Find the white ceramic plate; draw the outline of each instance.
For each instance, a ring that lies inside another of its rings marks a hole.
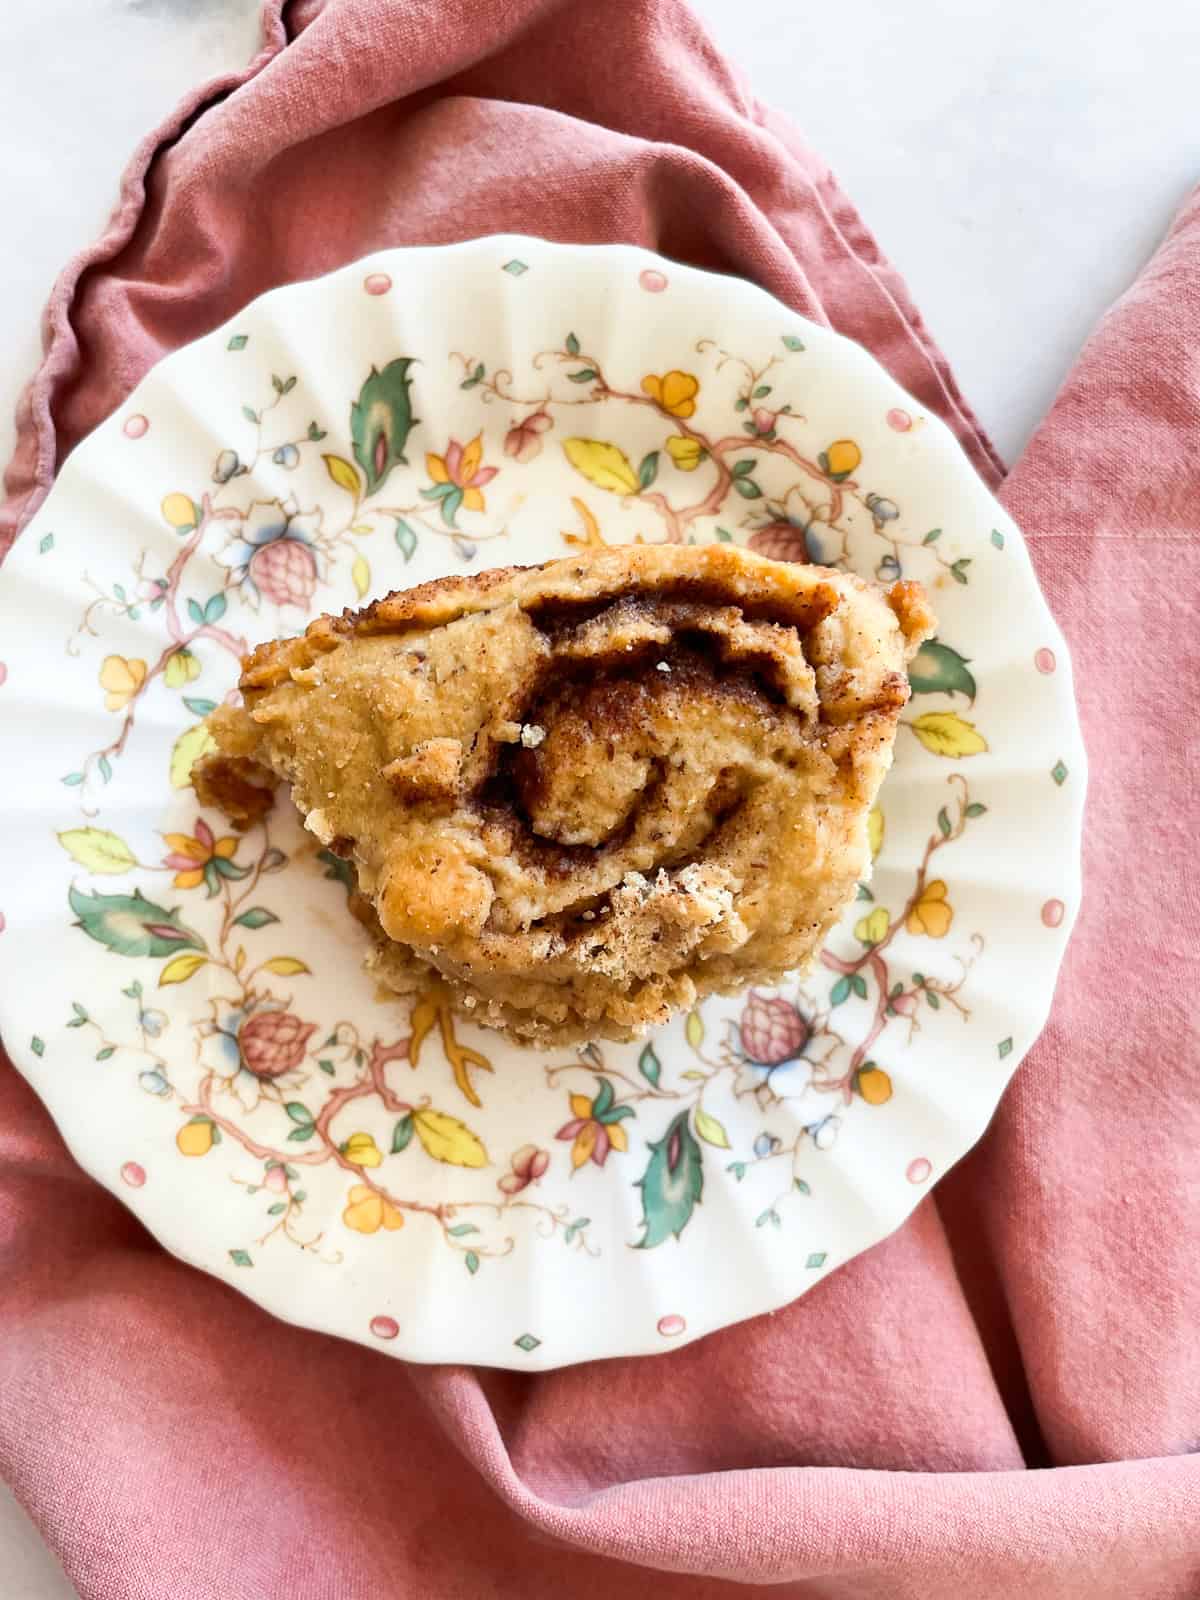
[[[683,268],[636,250],[495,237],[450,248],[394,251],[259,299],[227,326],[164,361],[73,455],[0,574],[3,625],[0,1015],[6,1044],[86,1170],[120,1196],[168,1248],[290,1320],[420,1360],[470,1361],[526,1369],[663,1349],[784,1304],[896,1227],[979,1135],[1045,1019],[1076,904],[1084,769],[1065,647],[1040,595],[1020,534],[981,485],[943,424],[923,414],[865,352],[745,284]],[[921,655],[876,825],[876,870],[813,975],[777,990],[710,1004],[636,1046],[525,1054],[436,1010],[380,1001],[360,967],[363,944],[333,858],[322,857],[286,805],[244,839],[198,808],[187,773],[205,738],[202,715],[232,691],[245,645],[302,627],[311,615],[444,573],[561,556],[584,540],[744,541],[767,553],[927,583],[941,623]]]

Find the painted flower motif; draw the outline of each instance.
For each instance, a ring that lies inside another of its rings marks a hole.
[[[455,527],[455,517],[460,509],[479,512],[487,509],[482,489],[497,476],[498,468],[482,466],[482,434],[463,446],[451,438],[444,456],[431,452],[426,454],[426,468],[433,485],[420,491],[424,498],[439,502],[443,521],[450,527]]]
[[[773,437],[776,427],[777,417],[775,413],[765,408],[759,407],[752,412],[752,425],[757,436],[765,438]]]
[[[289,1185],[287,1172],[284,1166],[277,1162],[269,1162],[263,1180],[262,1187],[276,1193],[288,1193]]]
[[[103,661],[99,673],[99,684],[105,691],[105,709],[109,711],[121,711],[136,697],[146,678],[148,669],[145,660],[109,654]]]
[[[573,1116],[555,1135],[556,1139],[572,1141],[572,1167],[577,1170],[590,1160],[602,1168],[612,1148],[622,1152],[627,1150],[627,1139],[621,1120],[635,1114],[631,1105],[615,1105],[612,1084],[608,1079],[597,1079],[598,1091],[593,1099],[578,1093],[570,1094],[570,1104]]]
[[[864,503],[874,519],[877,527],[888,521],[897,519],[900,515],[899,508],[894,501],[872,493],[867,495]]]
[[[807,529],[801,524],[787,519],[776,519],[753,532],[747,542],[750,549],[771,559],[805,565],[814,559],[809,546]]]
[[[197,818],[194,834],[169,833],[162,835],[171,852],[163,860],[163,865],[175,870],[174,887],[183,891],[206,883],[209,898],[219,893],[222,879],[243,879],[250,869],[236,865],[233,859],[240,841],[235,837],[228,835],[217,840],[203,818]]]
[[[933,938],[943,938],[950,928],[953,917],[953,909],[947,901],[947,885],[942,879],[935,879],[925,885],[920,896],[908,914],[905,924],[907,931],[914,936],[924,935]]]
[[[201,664],[193,653],[185,648],[174,652],[168,659],[164,668],[164,681],[169,688],[176,689],[182,688],[199,676],[201,669]]]
[[[538,410],[521,421],[515,423],[507,433],[504,444],[505,453],[521,464],[536,459],[543,447],[541,435],[553,427],[553,419],[546,411]]]
[[[875,1106],[884,1104],[892,1097],[893,1088],[890,1076],[873,1062],[866,1062],[856,1075],[854,1087],[866,1103]]]
[[[772,1071],[801,1057],[811,1037],[811,1025],[795,1005],[781,997],[771,997],[751,990],[743,1011],[739,1029],[742,1051],[748,1061],[754,1065]]]
[[[298,1067],[304,1059],[309,1039],[316,1030],[316,1024],[307,1024],[285,1009],[262,1009],[245,1018],[239,1030],[238,1041],[243,1061],[248,1070],[260,1079],[275,1079]]]
[[[200,511],[190,496],[178,491],[166,495],[161,503],[161,513],[165,521],[180,534],[192,531],[199,521]]]
[[[830,444],[827,449],[819,455],[818,460],[823,471],[836,482],[841,482],[858,467],[862,459],[861,450],[853,440],[841,439]]]
[[[690,472],[696,470],[707,453],[698,440],[682,435],[674,435],[666,440],[666,449],[676,467],[681,471]]]
[[[176,1135],[176,1144],[181,1154],[191,1157],[199,1157],[208,1153],[213,1147],[215,1140],[215,1125],[208,1117],[196,1117],[183,1126]]]
[[[285,1003],[266,995],[252,995],[244,1005],[218,997],[209,1001],[213,1020],[200,1023],[199,1065],[216,1074],[247,1112],[255,1109],[261,1100],[264,1083],[279,1081],[303,1063],[309,1041],[317,1026],[305,1023],[286,1010]]]
[[[144,1008],[139,1013],[139,1022],[141,1027],[149,1037],[156,1038],[161,1035],[168,1022],[168,1016],[164,1011],[154,1008]]]
[[[342,1220],[347,1227],[364,1234],[375,1234],[381,1227],[387,1231],[396,1231],[404,1226],[404,1217],[397,1207],[367,1184],[354,1185],[349,1192],[347,1204],[342,1213]]]
[[[890,927],[890,917],[886,907],[876,906],[867,914],[858,920],[854,929],[855,937],[866,946],[876,946],[886,938]]]
[[[350,1135],[341,1146],[341,1152],[352,1164],[362,1168],[375,1168],[382,1164],[383,1156],[372,1135],[366,1132],[355,1132]]]
[[[255,608],[263,598],[280,607],[287,605],[306,608],[316,589],[319,578],[317,543],[319,535],[319,515],[308,518],[288,512],[278,500],[254,502],[242,523],[240,532],[217,557],[218,562],[232,570],[246,600]]]
[[[218,455],[215,462],[212,476],[215,483],[220,484],[225,484],[238,474],[241,468],[241,464],[238,454],[230,449],[223,449]]]
[[[498,1186],[505,1195],[516,1195],[545,1174],[549,1164],[549,1152],[528,1143],[515,1152],[511,1159],[511,1170],[496,1181]]]
[[[677,370],[672,370],[661,376],[649,374],[641,379],[641,389],[667,414],[683,419],[692,417],[696,410],[695,398],[700,388],[699,381],[694,375]]]

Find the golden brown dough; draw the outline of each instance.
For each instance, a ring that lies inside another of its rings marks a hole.
[[[705,994],[769,981],[809,964],[869,864],[866,817],[890,763],[897,718],[909,695],[905,666],[934,623],[918,585],[882,591],[835,571],[770,561],[731,546],[607,548],[529,569],[503,569],[425,584],[339,618],[319,617],[301,638],[262,645],[243,664],[244,708],[219,708],[209,720],[219,749],[195,768],[197,793],[245,826],[268,806],[275,783],[287,782],[311,832],[352,863],[377,920],[373,970],[402,995],[440,977],[469,1016],[528,1044],[631,1037]]]

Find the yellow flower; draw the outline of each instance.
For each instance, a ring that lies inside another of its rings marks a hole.
[[[855,927],[855,937],[867,945],[875,945],[881,942],[887,935],[890,923],[889,913],[884,907],[876,906],[870,913],[859,920]]]
[[[667,439],[666,448],[674,463],[681,471],[690,472],[698,467],[707,452],[698,440],[681,435],[676,435]]]
[[[166,496],[161,503],[161,512],[166,522],[178,531],[185,531],[195,527],[197,520],[197,510],[194,503],[189,496],[180,492],[174,492]]]
[[[204,1156],[214,1145],[214,1124],[206,1118],[198,1118],[188,1123],[177,1132],[176,1141],[177,1147],[182,1154],[191,1157]]]
[[[99,684],[105,691],[105,708],[110,711],[120,711],[137,695],[147,676],[147,663],[141,659],[110,655],[103,660],[99,675]]]
[[[824,453],[825,458],[824,465],[829,475],[835,478],[842,478],[855,470],[861,462],[861,451],[854,441],[847,439],[843,439],[833,442]]]
[[[666,413],[684,419],[690,418],[696,411],[695,398],[699,389],[699,381],[694,375],[677,370],[671,370],[661,377],[652,374],[644,376],[641,382],[641,389]]]
[[[374,1234],[382,1227],[388,1231],[396,1231],[404,1226],[404,1218],[400,1211],[380,1194],[367,1185],[361,1184],[351,1188],[346,1206],[342,1214],[342,1221],[350,1228],[365,1234]]]
[[[880,1105],[885,1103],[891,1098],[893,1091],[892,1083],[888,1074],[870,1062],[857,1073],[856,1086],[863,1099],[870,1105]]]
[[[349,1136],[341,1148],[344,1155],[351,1163],[361,1168],[369,1167],[374,1168],[382,1164],[383,1157],[372,1136],[365,1132],[355,1132]]]
[[[202,818],[197,818],[195,835],[169,833],[162,835],[170,853],[164,858],[164,865],[175,870],[174,887],[185,890],[196,887],[206,880],[206,868],[213,862],[232,862],[238,843],[237,837],[228,836],[217,839]],[[216,866],[216,877],[244,877],[247,869],[224,868]]]
[[[943,880],[937,879],[927,884],[906,918],[905,926],[909,933],[916,936],[925,935],[934,938],[943,938],[950,928],[953,916],[953,908],[946,902],[947,886]]]
[[[184,648],[172,654],[167,660],[164,670],[164,680],[168,687],[175,689],[184,687],[198,676],[201,670],[200,663],[192,652]]]

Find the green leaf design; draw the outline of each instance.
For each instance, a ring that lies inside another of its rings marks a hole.
[[[92,873],[106,875],[117,875],[127,872],[137,864],[135,856],[126,843],[116,833],[94,827],[64,830],[58,834],[59,843],[73,859]]]
[[[394,1129],[391,1147],[391,1153],[399,1153],[406,1149],[412,1139],[414,1130],[411,1112],[397,1121]]]
[[[614,1093],[611,1081],[597,1078],[598,1091],[593,1101],[592,1115],[597,1118],[602,1118],[611,1109],[614,1099]]]
[[[478,1270],[480,1263],[479,1257],[475,1251],[468,1251],[465,1256],[465,1264],[469,1273],[473,1276]]]
[[[729,1149],[730,1145],[727,1133],[722,1123],[701,1106],[697,1106],[695,1113],[695,1131],[705,1142],[715,1147]]]
[[[468,1223],[462,1223],[449,1228],[446,1231],[450,1237],[461,1237],[479,1232],[478,1226]]]
[[[638,477],[640,489],[644,490],[652,486],[657,476],[660,453],[653,450],[643,457],[638,469]]]
[[[938,827],[944,838],[948,837],[952,827],[947,810],[944,806],[939,811],[937,818]]]
[[[231,1260],[234,1264],[240,1267],[252,1267],[253,1263],[252,1258],[246,1250],[238,1248],[239,1249],[232,1249],[228,1252]]]
[[[565,342],[565,347],[568,353],[573,356],[578,356],[580,352],[580,344],[578,339],[572,331],[568,335]]]
[[[235,918],[235,924],[254,930],[279,921],[279,918],[265,907],[257,906],[250,908]]]
[[[570,381],[577,383],[584,383],[594,381],[597,377],[597,372],[591,368],[585,368],[568,375]]]
[[[184,697],[184,704],[193,715],[200,718],[207,717],[216,707],[216,702],[208,699],[189,697]]]
[[[965,814],[967,818],[974,819],[987,813],[987,806],[981,803],[973,802],[966,807]]]
[[[146,899],[139,891],[132,895],[88,894],[72,886],[69,892],[69,903],[78,920],[77,925],[91,938],[119,955],[161,957],[187,949],[204,950],[206,946],[200,936],[180,922],[178,908],[168,909]]]
[[[738,494],[743,498],[750,500],[762,498],[762,490],[753,480],[745,476],[740,476],[733,479],[733,484]]]
[[[244,334],[236,334],[229,339],[226,347],[228,351],[239,351],[245,348],[248,341],[248,336]]]
[[[318,852],[317,857],[326,867],[325,878],[341,882],[349,895],[357,889],[356,873],[352,863],[329,850],[324,849]]]
[[[564,1243],[570,1245],[581,1231],[590,1225],[591,1221],[590,1217],[580,1217],[567,1226],[564,1232]]]
[[[660,1081],[662,1069],[661,1064],[652,1044],[647,1044],[640,1054],[638,1064],[639,1072],[653,1087],[657,1088]]]
[[[922,541],[922,545],[930,545],[936,542],[942,535],[943,529],[938,527],[929,531],[924,537]]]
[[[850,979],[846,976],[842,976],[834,984],[830,993],[830,1005],[835,1008],[846,1001],[850,993]]]
[[[351,410],[351,431],[354,456],[365,476],[368,493],[373,494],[381,487],[395,465],[408,465],[403,451],[409,434],[418,421],[412,414],[410,369],[413,364],[411,357],[393,359],[381,372],[373,366]]]
[[[802,352],[805,348],[803,343],[796,335],[783,335],[782,340],[784,345],[789,351],[796,352]]]
[[[277,1216],[282,1214],[286,1209],[286,1202],[277,1202],[268,1208],[267,1216]]]
[[[320,1070],[330,1076],[334,1076],[337,1072],[333,1062],[326,1059],[319,1059],[318,1066]]]
[[[311,1124],[313,1120],[312,1114],[304,1104],[299,1102],[287,1102],[284,1108],[287,1115],[293,1122],[304,1125]]]
[[[418,541],[416,533],[408,522],[402,518],[397,518],[395,528],[395,541],[402,553],[406,562],[410,560],[416,549]]]
[[[689,1126],[689,1110],[683,1110],[672,1120],[661,1142],[649,1144],[651,1155],[646,1171],[636,1185],[642,1192],[644,1235],[636,1248],[655,1248],[672,1235],[678,1240],[702,1197],[703,1178],[701,1149]]]
[[[867,984],[865,978],[859,973],[855,973],[850,978],[850,985],[854,993],[864,1000],[867,996]]]
[[[30,1047],[33,1053],[40,1058],[44,1055],[45,1047],[44,1042],[38,1035],[31,1036]]]
[[[921,646],[909,669],[909,683],[914,693],[961,693],[973,701],[977,691],[976,681],[967,668],[968,659],[937,639],[930,639]]]

